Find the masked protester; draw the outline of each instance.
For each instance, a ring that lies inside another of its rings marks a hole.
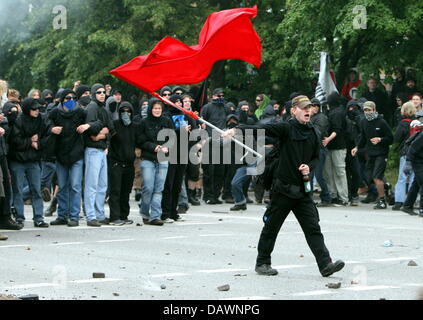
[[[59,188],[57,196],[58,207],[57,210],[58,216],[56,220],[49,223],[52,225],[67,225],[70,227],[75,227],[79,225],[79,218],[82,195],[82,185],[84,158],[84,142],[82,134],[92,126],[85,123],[86,113],[77,102],[75,92],[69,89],[65,89],[62,94],[61,101],[58,107],[51,111],[48,116],[52,126],[52,136],[55,140],[55,146],[54,153],[56,160],[57,183]],[[97,121],[97,127],[101,127],[101,122]]]
[[[280,228],[290,212],[293,211],[303,230],[308,244],[315,257],[320,272],[323,277],[327,277],[341,270],[345,264],[341,259],[333,263],[328,250],[325,245],[323,235],[320,228],[318,211],[313,200],[308,178],[310,173],[316,166],[319,160],[320,144],[320,138],[318,132],[310,123],[311,111],[311,102],[306,96],[300,95],[292,100],[292,118],[286,122],[277,122],[254,125],[240,125],[239,129],[243,131],[247,129],[266,129],[266,135],[272,136],[280,140],[280,151],[277,168],[274,173],[271,202],[263,218],[264,224],[258,245],[258,253],[255,270],[260,275],[274,276],[278,274],[277,270],[271,267],[271,256]],[[236,130],[230,129],[223,136],[234,136]]]
[[[110,114],[105,108],[106,94],[106,88],[101,84],[94,84],[91,89],[91,101],[87,107],[86,123],[90,125],[98,121],[102,122],[100,128],[96,126],[92,126],[84,132],[85,144],[85,179],[84,202],[85,210],[87,218],[87,225],[93,227],[99,227],[105,224],[109,224],[109,220],[106,218],[104,207],[108,183],[107,154],[110,139],[115,133]]]
[[[75,92],[77,101],[81,108],[85,109],[91,101],[91,91],[89,87],[85,85],[79,85]]]
[[[51,144],[50,140],[51,128],[45,118],[40,114],[39,105],[36,99],[28,98],[22,102],[22,114],[19,115],[13,128],[10,134],[10,152],[9,156],[13,190],[13,201],[17,216],[16,221],[23,226],[25,219],[24,213],[23,192],[25,177],[27,178],[30,188],[32,202],[34,226],[44,228],[49,226],[44,222],[43,211],[43,202],[41,194],[41,167],[40,163],[43,153],[50,151]]]
[[[135,174],[134,166],[136,142],[136,138],[139,128],[137,124],[133,122],[133,118],[134,110],[132,105],[125,101],[120,104],[118,111],[118,119],[114,121],[114,126],[116,133],[111,139],[108,155],[109,197],[108,203],[110,210],[110,224],[117,225],[131,224],[134,222],[128,219],[130,211],[129,199]]]
[[[360,126],[361,128],[360,139],[357,146],[351,152],[352,156],[355,156],[360,149],[366,148],[368,155],[368,159],[366,164],[366,168],[369,179],[373,180],[376,186],[379,198],[373,209],[386,209],[387,207],[385,196],[384,173],[386,168],[389,150],[389,146],[393,143],[393,134],[387,122],[376,111],[376,107],[375,103],[371,101],[364,102],[363,108],[365,117]]]
[[[207,204],[213,205],[223,203],[219,199],[222,190],[224,178],[224,167],[222,159],[222,153],[220,141],[220,135],[208,126],[206,128],[208,135],[207,145],[203,149],[203,157],[202,161],[203,177],[203,184],[204,188],[203,199]],[[224,90],[220,88],[213,90],[212,101],[204,106],[201,112],[201,117],[222,130],[226,127],[226,118],[231,112],[225,105]],[[213,135],[214,131],[215,138]]]

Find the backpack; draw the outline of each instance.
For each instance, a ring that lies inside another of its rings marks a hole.
[[[409,149],[411,145],[414,141],[419,135],[422,131],[423,133],[423,126],[421,126],[422,128],[422,130],[417,131],[405,141],[403,149],[406,155],[408,154]]]

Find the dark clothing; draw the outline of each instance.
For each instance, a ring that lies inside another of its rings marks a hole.
[[[311,250],[314,255],[320,270],[327,266],[331,261],[330,255],[324,243],[324,238],[319,225],[319,217],[317,209],[311,197],[305,196],[300,199],[294,199],[282,194],[272,194],[271,203],[264,216],[265,224],[261,233],[258,248],[257,265],[267,264],[271,265],[271,254],[274,248],[277,236],[288,214],[292,211],[297,219],[305,235],[308,244]]]
[[[84,158],[84,141],[83,136],[76,131],[76,130],[80,125],[85,124],[86,112],[81,108],[77,108],[72,111],[66,111],[61,104],[57,108],[53,109],[48,115],[48,119],[51,121],[52,127],[63,127],[61,134],[57,135],[52,134],[52,136],[55,140],[55,152],[56,160],[64,166],[70,166],[76,162]],[[102,123],[98,122],[92,124],[97,126],[98,131]]]
[[[346,149],[345,130],[346,132],[346,111],[341,107],[336,107],[330,109],[328,113],[329,127],[327,131],[329,137],[335,131],[337,136],[332,140],[331,140],[327,146],[328,150],[335,150]]]
[[[130,208],[129,199],[132,188],[135,173],[134,164],[125,164],[119,163],[112,161],[109,157],[108,167],[109,189],[109,198],[108,203],[110,210],[110,221],[121,220],[127,220],[130,212]]]
[[[98,100],[93,100],[88,105],[86,109],[86,117],[85,122],[93,126],[84,132],[85,147],[94,148],[104,150],[108,148],[109,144],[110,137],[114,134],[115,130],[114,129],[113,124],[110,113],[105,109],[104,104],[97,101]],[[109,131],[108,138],[97,141],[93,141],[90,136],[97,136],[104,127],[107,127]],[[96,121],[101,121],[101,126],[98,126]],[[96,125],[92,125],[95,123]]]
[[[169,218],[177,220],[178,215],[177,209],[178,203],[179,195],[181,191],[183,178],[186,170],[187,166],[186,164],[169,164],[167,175],[163,192],[162,202],[161,202],[163,214],[162,215],[162,220]]]
[[[420,132],[416,132],[415,135],[414,139],[409,148],[407,154],[407,161],[411,161],[413,165],[418,165],[423,166],[423,134]]]
[[[329,121],[328,117],[325,114],[321,112],[318,113],[312,116],[310,122],[319,130],[320,134],[320,140],[322,140],[326,137],[328,137]]]
[[[149,161],[158,162],[157,155],[154,151],[158,145],[161,145],[165,142],[157,140],[160,130],[165,129],[173,129],[173,123],[168,117],[162,116],[154,119],[152,115],[146,118],[141,120],[139,128],[139,133],[137,139],[138,144],[142,150],[142,159],[149,160]],[[150,105],[148,113],[151,114]]]
[[[400,122],[399,122],[394,134],[394,138],[393,142],[398,144],[399,155],[400,157],[405,155],[406,151],[404,148],[405,142],[409,136],[410,126],[410,124],[413,119],[403,117]]]
[[[201,112],[201,117],[205,120],[209,122],[214,125],[220,129],[224,129],[226,125],[226,119],[229,114],[230,114],[230,110],[223,104],[219,104],[212,102],[207,104],[203,107],[203,108]],[[207,127],[206,129],[210,137],[212,136],[212,128],[208,126]]]
[[[393,135],[391,130],[389,126],[380,114],[376,119],[370,121],[363,119],[360,126],[361,128],[360,139],[358,145],[358,149],[361,149],[365,147],[368,153],[369,157],[383,156],[387,157],[389,151],[389,147],[393,142]],[[381,138],[381,142],[375,145],[369,140],[375,137]]]
[[[39,161],[42,159],[43,153],[49,153],[53,151],[50,137],[51,131],[51,126],[45,117],[40,114],[37,118],[32,117],[29,115],[23,113],[19,115],[17,120],[11,131],[9,144],[10,148],[9,155],[9,159],[19,162],[30,162]],[[37,134],[38,136],[38,149],[33,148],[31,138]]]
[[[369,158],[366,163],[366,167],[367,175],[371,180],[375,179],[384,180],[384,174],[386,169],[387,163],[387,158],[384,156],[377,156],[373,157],[369,157]]]

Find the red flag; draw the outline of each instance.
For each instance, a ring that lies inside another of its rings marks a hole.
[[[168,84],[191,84],[203,81],[209,74],[213,65],[217,61],[227,59],[239,59],[250,63],[259,68],[261,64],[261,41],[252,24],[251,19],[257,16],[257,5],[252,8],[244,8],[225,10],[211,14],[200,32],[198,45],[190,47],[183,43],[171,37],[163,38],[148,55],[137,57],[125,64],[109,72],[110,73],[142,90],[150,93],[159,89]]]

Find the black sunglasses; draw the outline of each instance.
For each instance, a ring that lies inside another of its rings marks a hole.
[[[72,96],[67,96],[66,95],[65,100],[76,100],[76,97]]]
[[[163,96],[171,96],[171,94],[169,93],[164,93]]]
[[[224,94],[221,94],[217,95],[218,97],[223,98],[224,96]]]
[[[101,94],[106,94],[106,91],[98,91],[95,93],[100,95]]]

